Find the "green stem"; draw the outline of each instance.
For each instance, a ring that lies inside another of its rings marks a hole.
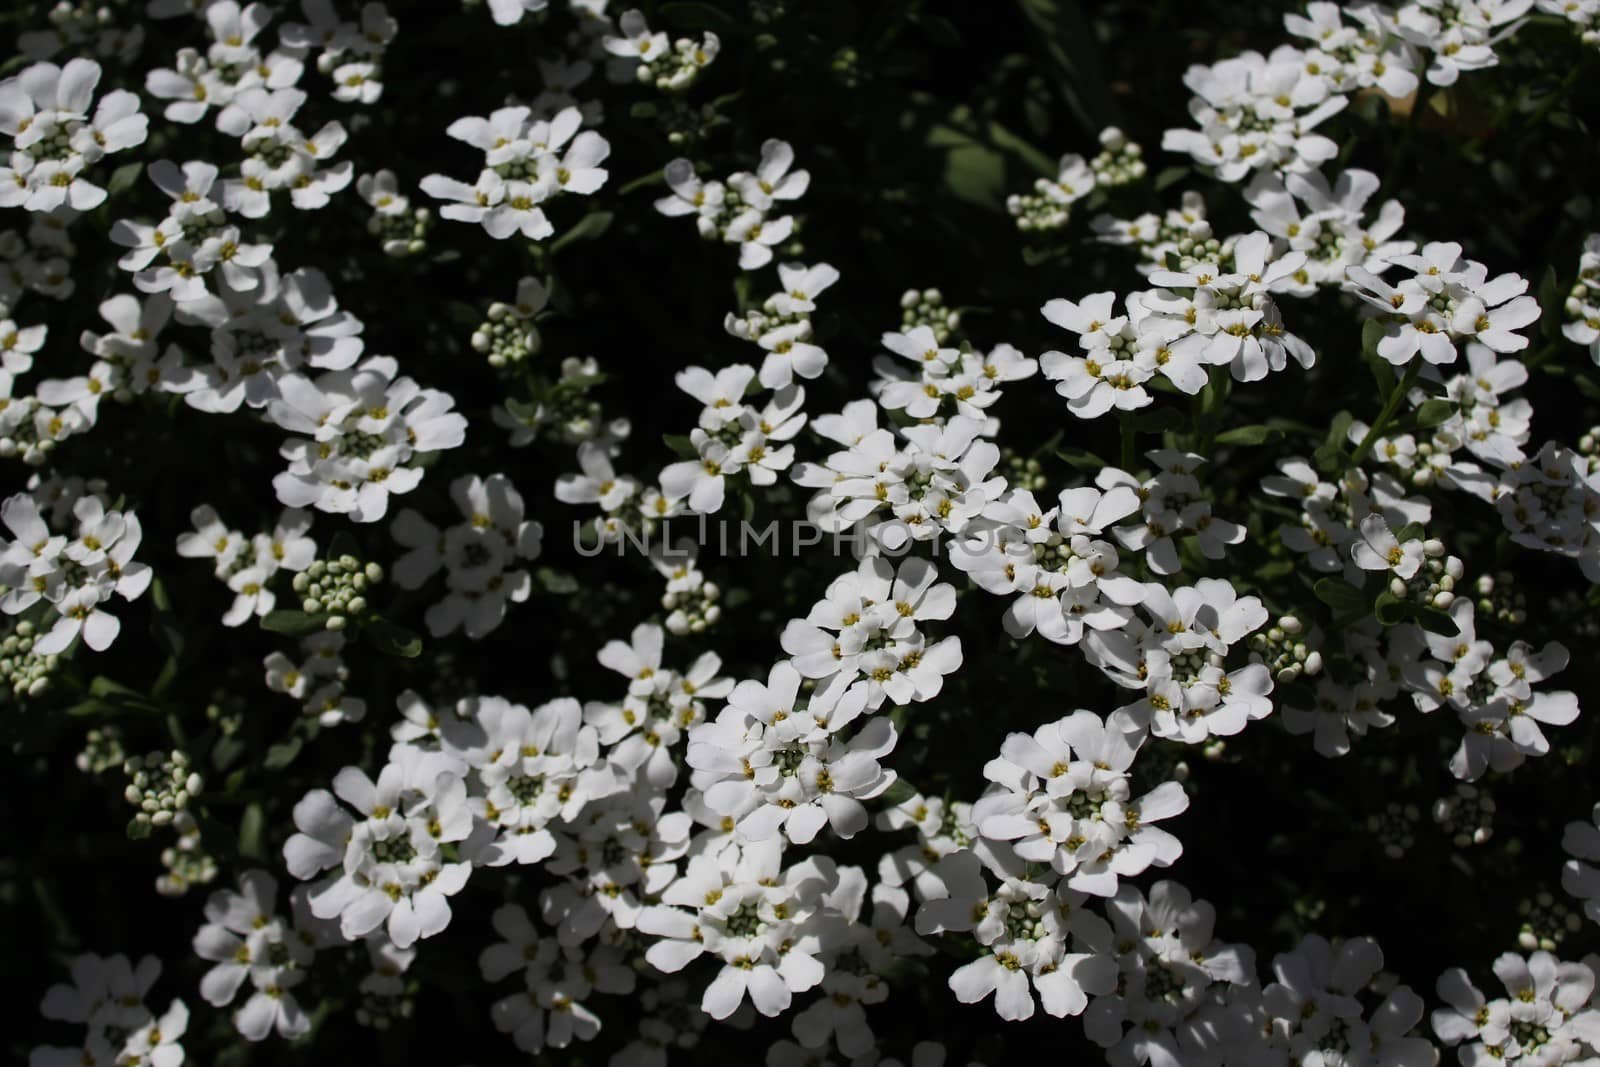
[[[1351,465],[1359,465],[1369,453],[1384,429],[1392,420],[1402,402],[1419,375],[1423,360],[1418,352],[1413,357],[1402,377],[1395,386],[1378,416],[1354,451],[1350,461]]]
[[[1120,456],[1120,464],[1123,470],[1133,474],[1136,460],[1136,432],[1130,415],[1124,414],[1120,420],[1120,435],[1121,439]]]

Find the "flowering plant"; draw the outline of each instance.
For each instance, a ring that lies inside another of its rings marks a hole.
[[[5,799],[28,827],[0,868],[0,906],[37,1009],[4,1039],[15,1062],[160,1067],[318,1062],[995,1064],[1037,1047],[1119,1067],[1409,1067],[1600,1062],[1600,806],[1591,772],[1600,629],[1600,115],[1598,0],[1406,0],[1200,7],[1046,0],[984,5],[717,0],[617,8],[603,0],[34,0],[0,17],[17,42],[0,84],[0,466],[0,719]]]

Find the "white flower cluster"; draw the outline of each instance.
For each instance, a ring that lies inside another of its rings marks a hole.
[[[136,514],[107,509],[100,497],[89,492],[79,497],[71,507],[74,535],[53,534],[35,495],[25,492],[8,497],[0,507],[0,519],[13,536],[0,540],[0,587],[5,588],[0,607],[7,615],[18,615],[42,604],[54,619],[49,629],[34,640],[30,650],[35,657],[63,653],[81,634],[84,644],[97,652],[108,648],[120,633],[121,621],[103,608],[114,594],[130,601],[144,594],[154,576],[148,565],[132,560],[142,540],[142,529]]]
[[[610,153],[610,144],[594,130],[579,131],[585,119],[578,107],[566,107],[548,119],[535,119],[531,107],[518,105],[495,110],[487,118],[471,116],[455,120],[446,132],[452,137],[484,152],[484,166],[472,185],[441,174],[430,174],[421,180],[422,191],[445,202],[439,213],[446,219],[480,224],[490,236],[500,240],[518,233],[531,241],[543,241],[556,233],[542,206],[565,193],[589,195],[602,188],[609,174],[601,165]]]
[[[179,1067],[186,1059],[181,1042],[189,1023],[189,1010],[183,1001],[175,998],[165,1012],[157,1016],[144,1003],[161,972],[161,962],[154,956],[145,956],[135,965],[123,954],[104,957],[85,953],[74,958],[71,965],[71,984],[57,984],[49,988],[39,1009],[45,1018],[85,1027],[85,1033],[74,1047],[42,1046],[34,1049],[29,1058],[29,1067],[77,1067],[84,1064],[119,1064]]]
[[[785,141],[770,139],[762,143],[760,161],[754,173],[736,172],[723,181],[701,179],[693,162],[685,158],[673,159],[664,170],[664,177],[672,195],[656,200],[656,210],[665,216],[694,216],[701,238],[738,245],[740,270],[755,270],[772,262],[775,247],[790,239],[796,230],[793,215],[768,216],[783,202],[798,200],[809,187],[810,175],[806,170],[792,170],[795,158],[792,147]]]
[[[605,36],[602,42],[606,51],[613,56],[635,63],[634,74],[639,81],[664,92],[681,92],[687,90],[720,52],[720,38],[707,30],[698,42],[690,38],[670,39],[665,32],[651,32],[642,13],[634,8],[622,13],[618,21],[621,36]]]
[[[119,89],[103,95],[91,118],[90,107],[102,73],[99,63],[78,57],[61,66],[46,62],[34,64],[19,74],[0,83],[0,129],[14,144],[5,166],[0,166],[0,207],[21,207],[31,212],[52,212],[64,206],[74,211],[89,211],[106,201],[107,189],[93,183],[85,172],[104,157],[143,144],[148,134],[148,118],[141,113],[137,94]]]
[[[1588,348],[1591,358],[1600,366],[1600,234],[1593,234],[1587,239],[1578,265],[1578,277],[1567,297],[1564,307],[1564,313],[1567,321],[1563,327],[1563,335],[1574,343]]]
[[[263,662],[266,688],[301,702],[302,713],[325,727],[362,720],[366,713],[366,701],[347,692],[349,671],[342,655],[347,639],[342,632],[325,630],[304,636],[300,642],[302,658],[298,664],[281,651],[270,653]]]
[[[1250,50],[1210,65],[1192,65],[1183,79],[1194,94],[1189,111],[1199,129],[1169,129],[1162,148],[1187,155],[1222,181],[1233,182],[1262,172],[1306,173],[1334,158],[1338,144],[1316,129],[1344,108],[1355,93],[1374,89],[1394,103],[1417,95],[1422,75],[1432,86],[1451,87],[1462,73],[1497,65],[1495,45],[1533,5],[1534,0],[1410,0],[1396,8],[1366,0],[1358,4],[1307,3],[1304,14],[1285,14],[1285,29],[1308,46],[1282,45],[1266,55]]]
[[[458,478],[449,489],[464,521],[442,531],[412,508],[402,509],[393,526],[394,538],[410,551],[395,564],[395,581],[403,588],[416,590],[443,567],[449,594],[429,608],[425,618],[430,633],[438,637],[460,628],[469,638],[479,639],[499,626],[510,603],[525,602],[532,588],[529,572],[515,567],[518,561],[538,558],[542,537],[541,525],[524,519],[523,499],[505,475],[497,474],[484,479],[474,475]]]
[[[178,536],[178,555],[191,558],[208,558],[214,560],[215,573],[235,594],[234,602],[221,620],[225,626],[238,626],[253,617],[264,616],[275,608],[277,598],[268,585],[280,570],[295,574],[307,570],[316,556],[316,542],[307,535],[311,525],[310,515],[298,509],[285,509],[271,533],[263,532],[247,539],[240,531],[229,528],[211,505],[198,505],[190,515],[196,531]]]

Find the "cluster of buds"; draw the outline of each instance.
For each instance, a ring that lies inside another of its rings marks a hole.
[[[1567,937],[1580,931],[1583,926],[1581,914],[1568,907],[1567,903],[1547,890],[1541,890],[1532,897],[1522,899],[1517,908],[1521,921],[1517,937],[1519,946],[1525,951],[1556,952]]]
[[[1390,577],[1389,592],[1397,598],[1440,610],[1448,610],[1455,599],[1455,587],[1464,574],[1464,564],[1460,558],[1447,554],[1443,542],[1431,537],[1422,543],[1424,559],[1420,567],[1410,579],[1402,579],[1397,575]]]
[[[508,304],[497,300],[488,307],[486,320],[473,332],[470,342],[473,349],[485,355],[490,365],[497,368],[518,364],[542,350],[542,339],[534,319],[548,304],[549,292],[539,279],[524,277],[519,281],[515,302]]]
[[[721,616],[720,597],[720,587],[714,582],[702,581],[695,585],[671,590],[662,595],[661,606],[669,612],[665,624],[666,630],[678,636],[701,633],[717,623]]]
[[[497,302],[490,305],[486,319],[472,334],[470,343],[473,349],[485,355],[490,366],[500,368],[520,363],[538,352],[541,346],[541,337],[532,323],[518,315],[513,307]]]
[[[1485,843],[1493,836],[1493,819],[1496,809],[1495,802],[1488,793],[1470,784],[1460,782],[1453,792],[1435,801],[1432,808],[1432,818],[1441,829],[1450,834],[1455,847],[1462,848]]]
[[[1386,856],[1391,859],[1401,859],[1416,843],[1416,828],[1422,815],[1415,805],[1389,802],[1383,812],[1370,815],[1367,820],[1367,829],[1379,842]]]
[[[135,822],[146,827],[170,825],[186,809],[192,797],[203,788],[203,778],[192,769],[188,755],[179,749],[169,754],[153,752],[143,757],[130,757],[122,766],[130,780],[124,792],[125,800],[136,808]]]
[[[675,93],[687,90],[697,79],[699,75],[716,57],[720,49],[720,41],[716,34],[708,31],[699,42],[689,38],[679,38],[674,40],[670,49],[653,58],[641,63],[635,73],[639,81],[654,86],[658,91]]]
[[[161,862],[167,871],[156,879],[155,886],[157,893],[168,898],[183,896],[192,886],[208,884],[216,878],[219,869],[216,860],[202,847],[198,823],[186,811],[175,816],[173,827],[178,835],[176,842],[161,852]]]
[[[1043,471],[1043,465],[1038,459],[1025,457],[1006,447],[1001,447],[1001,469],[1009,487],[1035,493],[1039,493],[1045,491],[1049,483]]]
[[[0,642],[0,678],[16,697],[38,697],[47,690],[59,660],[57,655],[38,655],[32,649],[39,635],[35,626],[27,620],[20,620]]]
[[[122,742],[121,731],[114,724],[89,729],[84,748],[77,756],[75,762],[79,770],[87,774],[98,775],[112,768],[123,765],[126,760],[126,754]]]
[[[1257,631],[1248,638],[1252,662],[1265,664],[1278,684],[1288,684],[1303,676],[1312,677],[1318,675],[1323,667],[1323,658],[1320,651],[1311,646],[1317,641],[1317,634],[1307,632],[1303,623],[1294,614],[1280,617],[1271,628]]]
[[[359,617],[368,611],[367,593],[370,587],[383,579],[383,569],[376,563],[364,563],[347,554],[331,560],[316,560],[306,570],[295,575],[292,588],[302,597],[302,611],[312,615],[326,615],[325,629],[335,631],[345,629],[351,617]]]
[[[1526,599],[1520,589],[1515,588],[1513,574],[1508,571],[1501,571],[1494,575],[1482,575],[1476,580],[1474,588],[1476,614],[1481,618],[1490,618],[1498,622],[1513,626],[1521,626],[1527,620]]]
[[[1142,149],[1139,144],[1128,139],[1119,128],[1113,126],[1102,130],[1098,137],[1103,150],[1090,161],[1089,165],[1095,176],[1097,184],[1108,187],[1114,187],[1130,184],[1143,178],[1147,172],[1147,166],[1142,157]]]
[[[384,254],[397,258],[418,255],[427,249],[426,237],[433,224],[433,213],[426,207],[412,207],[408,197],[399,192],[395,176],[392,171],[382,170],[373,175],[365,175],[358,182],[358,192],[374,211],[367,222],[368,232],[379,240]]]
[[[960,326],[960,313],[944,305],[942,294],[938,289],[931,288],[924,290],[909,289],[901,296],[902,320],[902,332],[908,332],[919,326],[926,326],[931,329],[938,343],[943,346],[949,342]]]

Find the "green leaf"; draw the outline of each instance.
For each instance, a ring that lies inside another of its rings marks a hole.
[[[138,699],[143,700],[142,693],[105,676],[97,676],[90,682],[89,691],[92,696],[103,700],[113,696]]]
[[[991,120],[988,125],[988,134],[991,141],[998,147],[1009,151],[1016,155],[1041,175],[1052,179],[1056,177],[1059,171],[1058,161],[1052,159],[1044,152],[997,122]]]
[[[662,438],[662,442],[678,456],[683,459],[697,459],[699,454],[690,437],[683,435],[664,434]]]
[[[144,165],[140,162],[130,162],[116,168],[107,183],[108,198],[115,198],[132,187],[142,172]]]
[[[1565,301],[1554,266],[1547,266],[1537,291],[1537,301],[1542,311],[1541,333],[1548,339],[1553,340],[1560,336],[1564,318],[1563,312]]]
[[[710,3],[676,0],[662,5],[656,10],[659,18],[673,27],[685,30],[710,30],[722,36],[736,35],[741,27],[740,23],[727,13]]]
[[[413,658],[419,655],[422,649],[422,639],[417,633],[379,616],[372,616],[362,624],[362,632],[368,644],[383,654],[403,658]]]
[[[1077,469],[1097,472],[1109,465],[1101,457],[1090,451],[1083,449],[1058,449],[1054,451],[1056,457]]]
[[[282,634],[293,637],[305,636],[324,628],[326,614],[311,615],[299,610],[289,609],[276,609],[261,618],[260,625],[263,630]]]
[[[236,734],[220,736],[213,746],[210,755],[211,764],[216,771],[225,771],[231,766],[244,754],[246,747],[244,741]]]
[[[270,746],[263,760],[263,766],[269,770],[277,770],[287,767],[296,759],[303,745],[303,739],[296,734],[283,742]]]
[[[1005,204],[1006,162],[997,151],[978,145],[970,145],[964,148],[953,149],[945,163],[944,183],[957,198],[982,208],[998,212]]]
[[[265,854],[261,844],[264,825],[264,813],[260,802],[252,802],[246,808],[240,822],[238,833],[238,849],[242,857],[259,860],[265,859]]]
[[[1417,409],[1416,416],[1417,425],[1422,428],[1430,428],[1438,426],[1448,421],[1458,413],[1458,405],[1450,401],[1439,398],[1429,398]]]
[[[152,831],[152,824],[147,821],[141,820],[136,817],[129,821],[126,828],[126,836],[133,840],[142,840],[148,838]]]
[[[1318,599],[1333,609],[1336,615],[1365,614],[1369,607],[1367,599],[1361,590],[1351,585],[1339,577],[1323,577],[1315,583],[1313,590]]]
[[[573,243],[597,239],[606,233],[615,219],[615,213],[607,210],[596,210],[589,213],[555,239],[549,246],[549,252],[553,254]]]
[[[1282,435],[1280,431],[1264,425],[1257,424],[1234,428],[1220,433],[1215,439],[1215,443],[1221,445],[1240,445],[1253,446],[1280,439]]]
[[[543,589],[551,594],[560,595],[569,595],[578,591],[580,587],[578,581],[568,573],[557,571],[549,567],[540,567],[535,570],[535,577]]]
[[[1192,173],[1188,166],[1170,166],[1160,171],[1154,181],[1154,188],[1156,192],[1161,192],[1186,179]]]
[[[1388,361],[1378,354],[1378,344],[1386,334],[1385,324],[1376,319],[1369,319],[1363,323],[1361,336],[1362,352],[1367,358],[1376,360],[1387,365]]]
[[[1184,419],[1176,409],[1169,407],[1159,407],[1138,412],[1130,417],[1129,421],[1134,428],[1143,433],[1159,433],[1177,429],[1183,425]]]
[[[484,313],[474,306],[463,301],[455,300],[447,302],[446,310],[452,321],[461,326],[474,329],[483,323],[486,317]]]

